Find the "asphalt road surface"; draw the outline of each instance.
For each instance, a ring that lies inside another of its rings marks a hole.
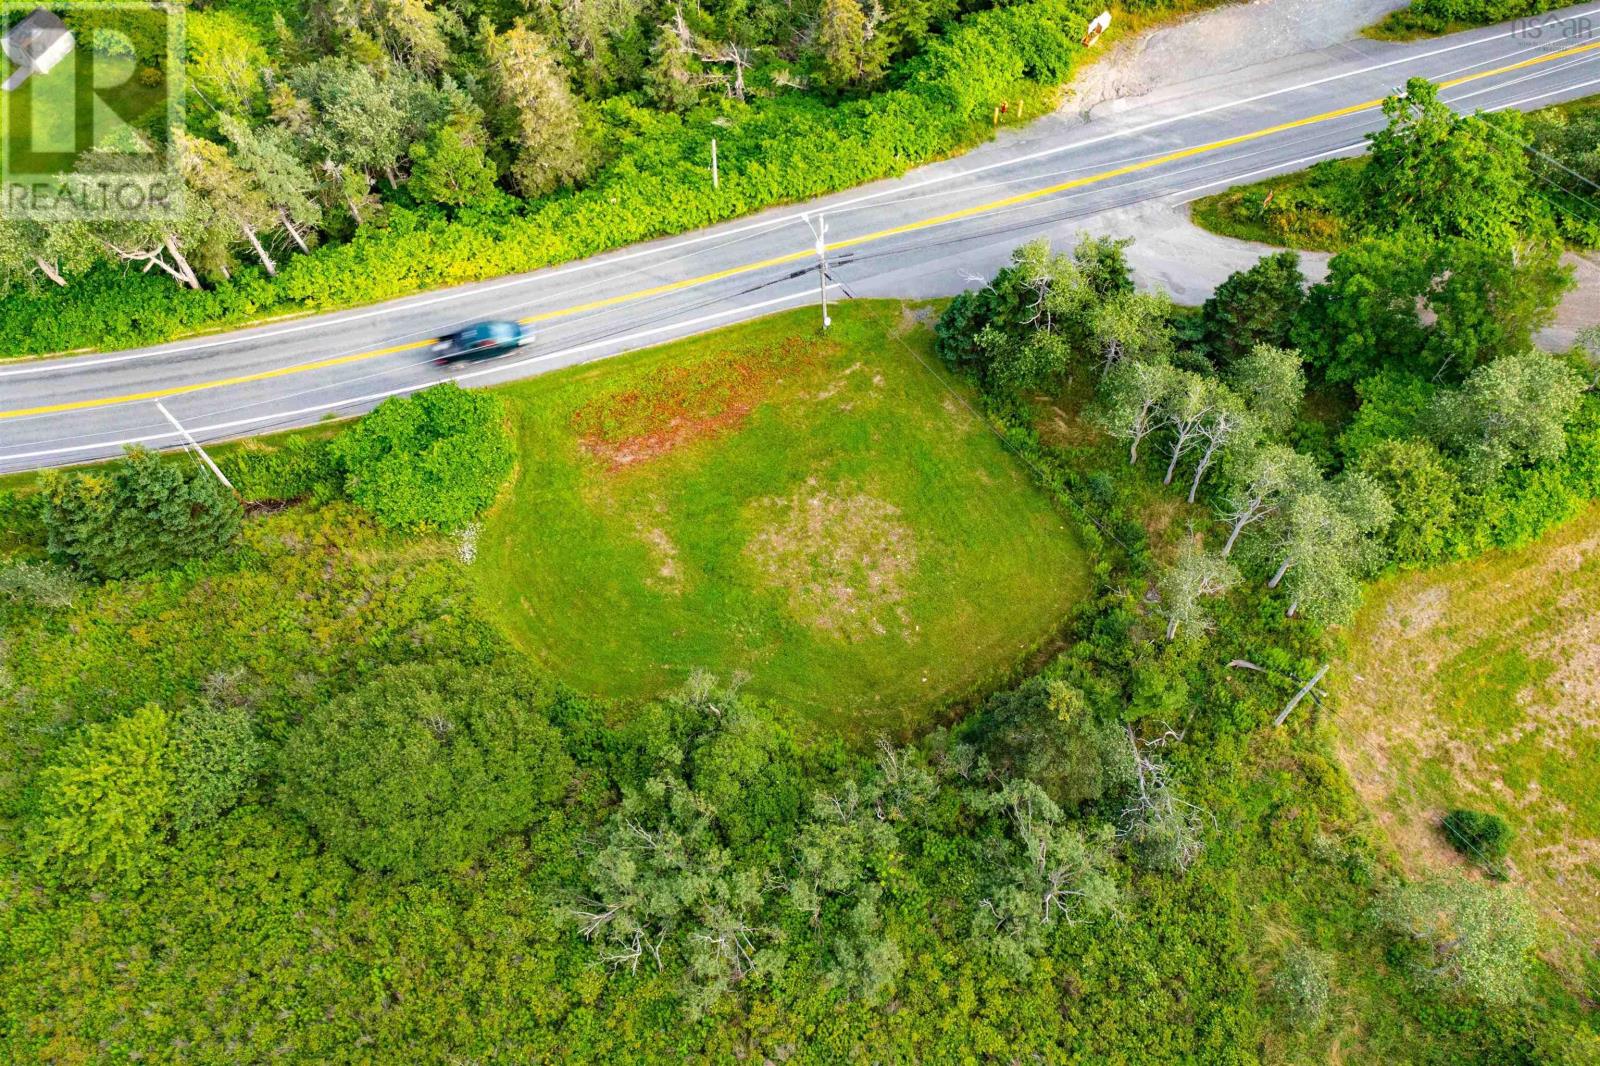
[[[1182,200],[1361,149],[1364,135],[1383,124],[1379,101],[1413,75],[1445,84],[1445,98],[1460,109],[1536,108],[1600,92],[1600,6],[1584,5],[1560,13],[1565,27],[1518,33],[1507,25],[1402,46],[1359,39],[1213,74],[1081,115],[1064,110],[957,158],[848,192],[555,268],[355,309],[139,350],[0,364],[0,472],[79,463],[116,455],[130,442],[170,448],[183,442],[162,406],[201,442],[268,432],[365,411],[383,399],[451,378],[470,386],[506,382],[818,300],[816,221],[825,218],[830,298],[946,295],[979,283],[1022,241],[1042,236],[1068,240],[1098,214],[1144,202]],[[440,334],[481,319],[514,317],[535,326],[534,344],[499,361],[443,370],[432,366],[427,348]]]

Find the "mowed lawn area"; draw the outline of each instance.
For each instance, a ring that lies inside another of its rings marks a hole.
[[[1528,549],[1385,581],[1374,590],[1351,632],[1348,658],[1338,671],[1342,753],[1354,780],[1414,872],[1462,864],[1437,825],[1448,808],[1466,807],[1498,813],[1514,826],[1510,880],[1530,886],[1533,902],[1554,922],[1592,946],[1600,936],[1600,508],[1595,508]]]
[[[505,390],[520,437],[520,465],[512,491],[489,518],[479,538],[474,569],[486,599],[519,644],[563,680],[583,690],[616,697],[648,697],[681,685],[699,667],[726,678],[748,674],[747,688],[831,729],[904,731],[927,723],[948,701],[1001,674],[1052,634],[1088,585],[1086,552],[1056,507],[1034,486],[1029,473],[932,370],[932,309],[883,300],[840,305],[825,340],[811,308],[521,383]]]

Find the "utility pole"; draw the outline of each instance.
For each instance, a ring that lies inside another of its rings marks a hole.
[[[219,481],[231,491],[236,491],[231,483],[203,448],[159,400],[155,400],[155,405],[162,414],[176,429],[185,443],[186,448],[193,448],[199,455],[206,465]]]
[[[711,140],[711,167],[714,189],[720,189],[718,159],[718,152],[717,139],[713,137]]]
[[[818,215],[817,224],[813,229],[816,239],[816,251],[818,259],[819,292],[822,314],[822,327],[825,332],[832,323],[828,312],[827,295],[828,282],[826,252],[826,225],[823,217]],[[811,220],[807,219],[809,225]]]
[[[1317,685],[1329,671],[1331,664],[1324,664],[1315,674],[1294,696],[1276,717],[1273,724],[1280,728],[1296,707],[1308,694],[1312,694]]]

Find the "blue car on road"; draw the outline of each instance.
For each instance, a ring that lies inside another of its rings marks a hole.
[[[444,366],[459,361],[471,361],[496,357],[517,350],[533,340],[533,330],[515,321],[487,321],[467,327],[441,339],[433,347],[433,360],[436,366]]]

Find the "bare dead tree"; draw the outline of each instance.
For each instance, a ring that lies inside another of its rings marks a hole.
[[[1129,725],[1126,732],[1132,750],[1137,782],[1137,793],[1122,813],[1117,835],[1152,852],[1152,865],[1178,870],[1188,869],[1204,847],[1199,823],[1210,814],[1202,808],[1181,798],[1171,783],[1166,764],[1150,751],[1181,739],[1182,734],[1169,730],[1142,746]]]
[[[752,53],[749,49],[732,41],[718,41],[696,36],[687,25],[680,5],[675,11],[671,29],[679,39],[686,51],[702,62],[729,66],[732,72],[708,72],[704,77],[704,84],[722,85],[727,94],[742,102],[746,100],[745,72],[752,65]]]
[[[159,269],[183,286],[198,291],[201,287],[198,276],[182,251],[175,233],[167,233],[158,242],[132,246],[125,246],[109,241],[104,242],[109,251],[123,261],[143,264],[141,272],[147,274],[152,267]]]

